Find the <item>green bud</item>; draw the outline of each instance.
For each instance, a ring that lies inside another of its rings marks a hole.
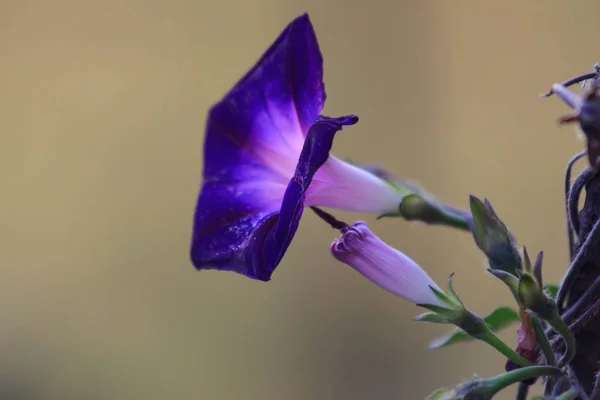
[[[472,216],[468,222],[477,246],[486,254],[491,268],[498,269],[517,275],[522,269],[522,261],[521,256],[516,246],[514,238],[505,225],[499,218],[491,205],[487,199],[483,202],[477,197],[470,195],[470,204]]]
[[[440,220],[442,212],[437,206],[429,202],[418,194],[413,193],[404,197],[399,208],[399,214],[407,220],[409,221],[416,220],[432,224]]]
[[[541,318],[545,320],[551,320],[558,314],[558,310],[554,301],[545,294],[542,287],[540,287],[537,281],[530,275],[525,274],[519,279],[518,291],[517,291],[520,304],[525,308],[532,311]]]

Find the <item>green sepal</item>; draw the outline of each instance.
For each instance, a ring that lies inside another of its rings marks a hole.
[[[457,305],[455,301],[447,295],[436,288],[432,286],[429,286],[429,287],[438,299],[449,306],[454,307]]]
[[[519,279],[517,294],[518,294],[519,301],[525,308],[530,309],[535,312],[540,306],[543,302],[544,294],[543,294],[534,278],[531,275],[525,274]]]
[[[435,313],[441,314],[442,315],[446,315],[449,313],[457,313],[457,311],[452,309],[445,308],[440,306],[429,304],[415,304],[418,306],[429,310]]]
[[[520,321],[520,317],[518,311],[506,306],[502,306],[495,309],[487,316],[483,318],[490,329],[495,332],[511,325],[512,323]],[[433,340],[429,344],[429,349],[435,349],[451,345],[456,343],[470,341],[474,339],[461,329],[457,328],[448,333]]]
[[[419,315],[412,320],[420,322],[443,323],[446,324],[452,322],[447,318],[434,312],[428,312]]]
[[[456,293],[453,287],[453,281],[454,273],[451,273],[448,278],[447,283],[447,291],[449,295],[448,296],[451,300],[455,301],[461,308],[465,308],[464,304],[462,302]]]
[[[518,293],[519,285],[519,279],[511,273],[502,270],[494,269],[489,268],[488,272],[504,282],[515,296],[516,297]]]
[[[528,273],[532,273],[532,264],[527,251],[526,247],[523,247],[523,265],[524,271],[526,271]]]

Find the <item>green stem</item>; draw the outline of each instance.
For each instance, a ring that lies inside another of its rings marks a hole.
[[[531,316],[532,322],[532,326],[538,340],[540,347],[548,365],[555,365],[556,360],[555,359],[554,353],[542,326],[540,319],[537,316],[533,315]]]
[[[507,372],[488,379],[487,394],[489,398],[501,390],[513,384],[529,379],[544,376],[557,376],[562,374],[561,370],[555,367],[547,366],[534,365]]]
[[[490,330],[488,329],[484,332],[475,337],[487,343],[498,351],[521,367],[531,366],[533,364],[531,362],[520,355],[507,345]]]
[[[566,365],[572,361],[576,353],[576,341],[574,336],[572,332],[567,325],[558,314],[557,312],[547,321],[550,325],[563,339],[565,343],[565,353],[559,361],[559,365],[563,366]]]
[[[447,226],[459,229],[466,231],[470,231],[470,228],[466,222],[464,217],[455,213],[450,212],[446,209],[442,209],[440,213],[440,223]]]
[[[575,389],[571,389],[554,398],[554,400],[574,400],[578,397],[578,393]]]

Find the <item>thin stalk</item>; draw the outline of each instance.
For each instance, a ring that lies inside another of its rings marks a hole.
[[[531,362],[515,352],[512,348],[507,345],[490,330],[486,330],[485,332],[477,336],[477,338],[485,342],[497,350],[506,357],[521,367],[531,366],[533,364]]]
[[[591,244],[597,242],[600,236],[600,219],[598,219],[589,233],[571,264],[559,289],[556,299],[556,303],[560,310],[562,310],[564,301],[582,267],[587,260],[587,253]]]
[[[575,84],[596,78],[598,75],[598,70],[596,70],[596,71],[580,75],[580,76],[575,77],[563,82],[561,85],[567,87],[571,86]],[[554,93],[551,89],[549,91],[539,96],[543,97],[549,97]]]
[[[340,231],[349,228],[348,224],[342,221],[337,220],[334,216],[326,212],[319,208],[313,206],[312,208],[311,206],[312,211],[316,214],[323,220],[329,224],[333,229],[340,230]]]
[[[569,191],[569,194],[567,200],[567,216],[569,225],[576,235],[578,234],[580,228],[579,213],[579,200],[582,192],[585,186],[593,176],[593,172],[591,168],[586,168],[576,179]]]
[[[518,388],[516,398],[516,400],[527,400],[527,396],[528,396],[530,385],[527,384],[523,382],[520,382]]]
[[[566,210],[567,214],[567,228],[569,247],[569,259],[572,260],[574,251],[574,239],[575,233],[571,224],[569,216],[569,197],[571,189],[571,182],[572,170],[576,162],[586,155],[588,151],[584,150],[576,155],[568,162],[565,173],[564,189]]]
[[[555,367],[535,365],[510,371],[490,379],[489,378],[490,383],[489,387],[488,394],[492,395],[513,384],[529,379],[544,376],[558,376],[562,374],[561,370]]]
[[[567,391],[555,397],[554,396],[554,400],[573,400],[577,399],[578,395],[578,394],[577,390],[573,389],[571,389]]]
[[[571,384],[575,390],[576,390],[580,399],[581,400],[590,400],[590,399],[587,395],[587,394],[581,385],[571,365],[568,365],[566,368],[567,375]]]
[[[555,365],[556,362],[554,353],[550,344],[547,336],[543,328],[542,324],[540,320],[536,315],[532,315],[532,326],[537,338],[540,347],[548,365]]]
[[[564,311],[561,316],[568,324],[576,316],[589,307],[591,300],[595,297],[599,297],[598,295],[600,292],[600,276],[596,278],[596,279],[592,285],[586,289],[585,293],[578,299],[576,303]]]

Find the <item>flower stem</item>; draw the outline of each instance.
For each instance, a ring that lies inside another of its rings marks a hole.
[[[559,365],[563,366],[571,362],[575,356],[576,352],[576,341],[574,336],[568,325],[567,325],[557,313],[554,318],[547,321],[553,329],[562,337],[565,343],[565,352],[563,356],[559,361]]]
[[[575,389],[571,389],[567,391],[554,398],[554,400],[574,400],[578,397],[578,393]]]
[[[348,224],[342,221],[337,220],[334,216],[328,213],[317,207],[312,206],[311,209],[323,220],[327,223],[334,229],[340,230],[346,229],[348,228]]]
[[[517,392],[516,400],[527,400],[527,398],[529,391],[530,386],[526,383],[520,381]]]
[[[520,355],[507,345],[490,330],[488,328],[486,331],[478,335],[477,338],[485,342],[499,351],[499,352],[518,365],[522,367],[531,366],[532,364],[531,362]],[[520,369],[514,371],[523,370],[522,369]],[[524,378],[520,380],[528,379]]]
[[[540,319],[536,316],[532,314],[532,326],[538,340],[540,347],[548,365],[554,365],[556,361],[555,358],[554,353],[550,344],[547,336],[542,326]]]
[[[596,78],[598,75],[598,71],[596,70],[593,72],[586,73],[563,82],[561,85],[567,87],[571,86],[578,83],[583,82],[587,80]],[[551,89],[550,91],[546,92],[541,95],[541,97],[549,97],[554,93]]]
[[[565,197],[565,201],[567,216],[567,229],[568,233],[569,253],[569,259],[572,260],[574,255],[574,245],[575,247],[574,237],[576,233],[571,223],[570,212],[571,207],[569,201],[571,193],[571,180],[572,170],[575,163],[580,159],[587,155],[587,150],[584,150],[572,158],[568,163],[565,172],[564,189]],[[578,209],[578,202],[577,207]]]
[[[560,287],[556,297],[556,304],[561,312],[563,308],[563,303],[582,267],[587,260],[589,249],[597,241],[600,236],[600,220],[597,220],[592,229],[589,233],[580,247],[567,272]]]
[[[489,384],[488,389],[488,395],[493,395],[505,388],[513,384],[529,379],[544,376],[557,376],[562,374],[561,370],[555,367],[547,366],[534,365],[510,371],[497,376],[493,378],[488,379]]]
[[[440,210],[440,217],[441,223],[447,226],[459,229],[466,231],[470,231],[470,228],[467,223],[465,218],[468,213],[445,206]]]

